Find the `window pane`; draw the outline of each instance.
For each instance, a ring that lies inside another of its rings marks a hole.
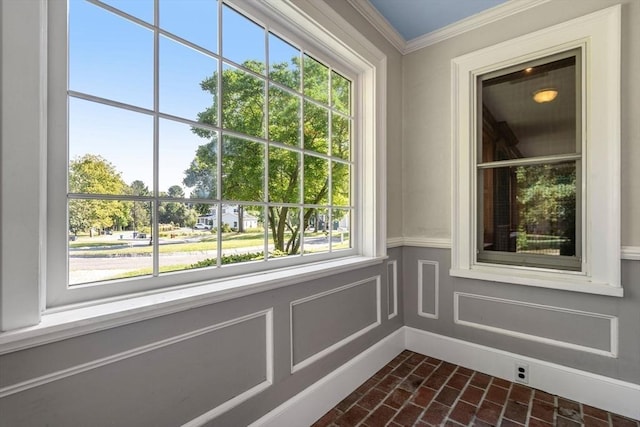
[[[222,253],[222,258],[221,263],[224,265],[249,262],[264,261],[264,230],[262,220],[262,208],[257,206],[243,205],[223,205],[221,217]]]
[[[349,209],[332,209],[332,226],[331,235],[332,245],[331,247],[332,251],[338,250],[351,249],[351,223],[352,211]]]
[[[579,123],[580,111],[577,95],[576,56],[570,57],[540,64],[523,65],[516,71],[482,81],[483,121],[482,140],[480,156],[485,162],[580,152]],[[555,92],[555,98],[535,101],[534,95],[545,89],[551,94]]]
[[[300,51],[273,34],[269,33],[269,77],[274,81],[298,91],[300,90]]]
[[[159,7],[160,27],[165,30],[174,34],[190,42],[200,46],[212,52],[217,52],[217,39],[218,35],[217,26],[218,22],[217,15],[218,7],[217,0],[160,0]]]
[[[268,223],[269,255],[270,258],[299,254],[301,242],[300,215],[300,209],[287,206],[270,206],[268,209]]]
[[[82,1],[71,1],[69,5],[69,89],[117,101],[151,109],[153,105],[153,32],[126,19],[118,16],[92,4]]]
[[[305,209],[305,220],[304,243],[304,253],[314,253],[329,252],[330,244],[330,235],[331,227],[329,213],[329,209]]]
[[[151,203],[116,200],[95,200],[73,199],[68,201],[69,235],[68,255],[69,259],[69,284],[72,285],[146,275],[151,275],[153,266],[151,238]]]
[[[294,146],[299,146],[300,134],[300,98],[297,96],[271,85],[269,91],[269,140]]]
[[[304,158],[304,203],[311,204],[327,204],[328,200],[328,173],[328,161],[325,159],[313,156],[306,155]]]
[[[332,154],[333,156],[348,160],[350,159],[350,148],[351,144],[350,129],[351,120],[338,114],[332,113]]]
[[[575,257],[579,252],[576,236],[576,205],[576,162],[564,162],[553,164],[496,168],[484,170],[481,179],[483,187],[483,237],[482,246],[485,251],[495,251],[528,254]],[[539,261],[525,257],[514,261],[522,265],[539,265]]]
[[[259,143],[225,135],[223,139],[222,178],[222,198],[226,200],[250,201],[263,202],[264,187],[263,189],[264,164],[264,145]]]
[[[218,133],[208,129],[194,127],[175,121],[160,119],[159,130],[159,190],[170,197],[215,199],[217,194],[216,184],[217,180],[217,153]],[[181,193],[174,189],[170,189],[176,186],[180,187]]]
[[[351,205],[350,196],[350,169],[348,164],[336,162],[332,162],[332,195],[331,204],[335,206],[347,206]]]
[[[300,173],[301,169],[300,154],[289,150],[273,147],[269,147],[269,201],[277,203],[300,203]]]
[[[328,104],[328,97],[329,89],[328,85],[329,81],[328,77],[329,73],[328,68],[308,55],[304,55],[304,76],[303,80],[304,92],[305,95],[323,103]]]
[[[348,115],[351,113],[350,102],[350,81],[335,72],[332,72],[332,106],[341,112]]]
[[[192,206],[188,203],[172,202],[161,202],[158,209],[159,249],[159,265],[160,273],[206,267],[216,265],[217,253],[217,236],[208,220],[212,205],[200,205]],[[212,263],[207,260],[213,259]]]
[[[149,23],[153,23],[154,1],[152,0],[138,0],[134,1],[128,0],[101,0],[101,1],[114,7],[126,13],[136,17]],[[81,1],[79,0],[73,0],[70,2],[75,3]]]
[[[232,130],[252,136],[263,137],[265,130],[264,110],[265,102],[265,82],[261,79],[255,77],[234,67],[225,64],[223,74],[223,85],[222,92],[223,96],[222,115],[222,124],[225,129]]]
[[[222,40],[222,53],[224,57],[257,73],[265,74],[265,29],[229,7],[223,5]]]
[[[69,189],[71,193],[128,195],[128,184],[138,180],[152,188],[153,178],[153,118],[148,115],[79,99],[69,98]]]
[[[160,37],[159,68],[159,103],[161,112],[213,125],[217,125],[217,114],[215,102],[218,88],[217,79],[217,60],[182,44],[162,36]]]
[[[310,102],[304,102],[304,148],[325,154],[328,153],[328,117],[329,111]]]

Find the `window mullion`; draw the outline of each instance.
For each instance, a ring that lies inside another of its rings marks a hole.
[[[222,51],[223,41],[223,4],[220,0],[218,3],[218,25],[217,29],[218,33],[218,52],[220,56],[217,62],[217,72],[218,78],[216,83],[217,87],[217,109],[216,113],[219,130],[216,143],[217,147],[216,166],[216,198],[219,202],[214,205],[216,210],[216,264],[219,268],[222,264],[222,229],[221,225],[222,205],[219,201],[222,200],[222,170],[223,140],[224,136],[222,110],[223,92],[223,58],[224,52]]]
[[[153,263],[153,276],[159,276],[159,227],[158,223],[159,219],[159,154],[159,39],[159,0],[154,0],[154,35],[153,46],[154,52],[153,61],[153,77],[154,81],[153,90],[153,107],[154,111],[153,122],[153,175],[154,201],[152,207],[151,225],[152,229],[151,233],[153,252],[152,251]]]

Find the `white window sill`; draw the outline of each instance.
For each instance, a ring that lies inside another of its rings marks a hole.
[[[513,284],[593,294],[619,297],[623,297],[623,288],[602,282],[593,281],[583,275],[568,273],[559,273],[532,271],[528,269],[509,266],[508,268],[481,266],[475,266],[470,269],[455,268],[450,270],[450,275],[456,277]]]
[[[177,289],[159,291],[117,300],[111,300],[90,305],[64,307],[42,313],[41,322],[37,325],[0,333],[0,354],[3,354],[60,340],[186,310],[316,279],[379,264],[387,257],[364,257],[358,256],[331,261],[286,268],[260,273],[200,283]]]

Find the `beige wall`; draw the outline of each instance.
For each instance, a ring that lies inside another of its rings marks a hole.
[[[361,33],[379,49],[387,55],[387,131],[386,135],[387,151],[387,238],[393,238],[402,236],[402,171],[402,148],[401,144],[403,119],[402,114],[402,55],[358,12],[345,0],[325,0],[331,7],[355,27],[359,29]]]
[[[640,0],[553,0],[534,8],[411,53],[404,57],[404,121],[402,178],[404,222],[403,233],[406,238],[451,238],[451,73],[450,64],[452,58],[617,4],[622,3],[622,37],[621,152],[622,246],[640,246],[640,222],[637,217],[640,210],[640,122],[640,54]],[[397,183],[390,179],[390,186]]]

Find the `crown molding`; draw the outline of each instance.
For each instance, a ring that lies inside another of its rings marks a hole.
[[[347,2],[381,33],[395,48],[403,54],[407,54],[420,49],[462,34],[467,32],[538,6],[552,0],[512,0],[454,23],[411,40],[407,41],[368,0],[347,0]]]
[[[357,11],[381,33],[400,53],[404,53],[406,46],[406,41],[395,29],[368,0],[347,0],[348,3]]]
[[[451,24],[442,28],[408,41],[403,52],[405,54],[409,53],[478,28],[488,24],[522,12],[550,1],[551,0],[511,0],[492,8]]]

